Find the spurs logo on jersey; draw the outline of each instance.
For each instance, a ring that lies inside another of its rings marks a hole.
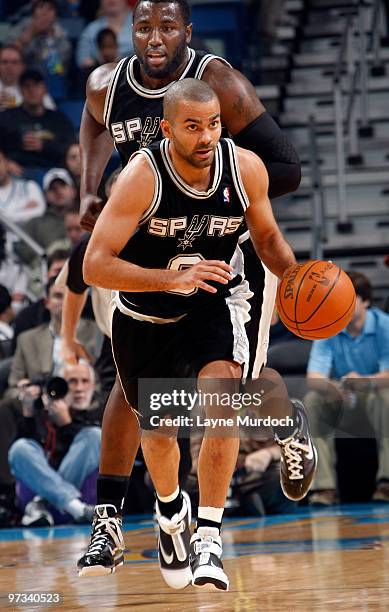
[[[154,178],[154,196],[139,222],[137,230],[120,253],[120,258],[146,268],[158,269],[183,270],[204,260],[218,260],[230,262],[234,269],[233,278],[225,285],[214,283],[219,296],[227,296],[243,282],[243,257],[238,244],[245,228],[244,215],[249,203],[241,178],[234,143],[228,139],[221,139],[216,149],[208,190],[199,191],[185,182],[175,170],[169,151],[169,141],[165,139],[135,153],[144,157],[149,164]],[[129,292],[119,292],[117,304],[122,311],[167,319],[183,316],[195,308],[207,305],[212,296],[196,287],[192,289],[181,289],[147,293]]]
[[[163,219],[155,217],[149,220],[148,229],[148,233],[161,237],[175,237],[178,232],[186,230],[183,236],[179,238],[177,248],[184,250],[193,246],[194,239],[199,238],[205,231],[208,236],[214,236],[219,237],[236,232],[242,224],[244,217],[225,217],[213,215],[203,215],[200,220],[200,215],[194,215],[191,220],[188,227],[188,217],[183,217],[168,219]]]
[[[156,90],[147,89],[141,84],[139,63],[137,58],[135,56],[125,58],[119,62],[112,76],[106,95],[104,111],[104,121],[111,134],[121,158],[122,165],[125,166],[132,154],[140,148],[148,147],[152,142],[161,138],[160,121],[163,110],[163,97],[171,84]],[[201,79],[205,69],[211,61],[216,60],[229,66],[225,59],[188,49],[188,61],[179,78],[192,78]]]
[[[145,148],[154,141],[158,133],[160,125],[160,117],[154,117],[147,116],[142,126],[142,119],[138,117],[122,122],[118,122],[111,124],[111,131],[116,144],[124,143],[135,140],[140,148]]]

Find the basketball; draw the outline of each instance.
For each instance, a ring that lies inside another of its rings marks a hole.
[[[278,288],[276,304],[279,317],[287,328],[296,335],[302,338],[311,340],[328,338],[334,336],[347,326],[353,315],[355,306],[356,296],[352,282],[346,273],[335,264],[329,261],[311,260],[305,263],[294,265],[287,269]]]

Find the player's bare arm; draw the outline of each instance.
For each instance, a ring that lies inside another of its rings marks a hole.
[[[183,271],[148,269],[129,263],[119,258],[119,254],[135,231],[144,213],[149,207],[153,199],[155,185],[153,173],[147,161],[140,156],[136,156],[119,176],[111,197],[98,219],[88,246],[84,260],[83,273],[85,282],[91,285],[123,291],[136,292],[148,292],[200,288],[215,294],[217,290],[205,281],[210,280],[226,284],[231,280],[231,266],[221,261],[203,261]]]
[[[82,168],[80,194],[81,198],[80,212],[82,216],[81,224],[84,229],[92,231],[96,219],[102,208],[102,202],[97,196],[97,191],[105,168],[110,158],[113,148],[113,142],[109,132],[105,127],[103,116],[106,94],[111,77],[116,65],[112,64],[106,64],[93,71],[88,80],[86,91],[87,97],[82,116],[80,132],[81,164]]]
[[[288,267],[296,263],[292,249],[283,236],[274,217],[268,194],[268,177],[266,169],[262,161],[253,152],[238,148],[238,158],[243,182],[250,204],[245,214],[246,219],[252,241],[258,256],[269,270],[281,278]]]
[[[203,80],[209,84],[216,93],[220,101],[222,121],[232,135],[236,135],[259,116],[267,110],[259,99],[253,86],[243,74],[218,60],[214,60],[209,64],[204,72]]]
[[[92,360],[86,349],[77,339],[77,326],[87,299],[87,291],[81,294],[75,293],[66,287],[64,296],[61,323],[61,341],[62,339],[61,352],[62,356],[65,362],[69,364],[74,365],[78,363],[79,359],[84,359],[91,362]]]

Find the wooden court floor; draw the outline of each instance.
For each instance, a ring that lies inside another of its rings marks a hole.
[[[389,610],[389,505],[375,505],[345,506],[324,511],[306,512],[263,519],[231,519],[226,522],[223,533],[225,567],[230,578],[230,589],[228,593],[208,592],[190,587],[182,591],[171,591],[159,576],[155,547],[155,534],[151,520],[128,521],[125,526],[126,562],[113,576],[78,579],[74,565],[88,543],[89,527],[60,527],[54,528],[0,530],[0,610],[38,610],[51,609],[69,611],[125,610],[201,612],[224,611],[305,611],[317,610],[325,612],[350,611]],[[43,592],[60,593],[63,600],[47,609],[41,604],[26,603],[22,606],[8,605],[6,595],[10,592]]]

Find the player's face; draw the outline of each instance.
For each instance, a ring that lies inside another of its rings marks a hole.
[[[185,60],[187,47],[191,37],[192,26],[185,26],[179,7],[173,2],[155,4],[145,1],[140,4],[136,11],[133,27],[133,38],[134,50],[145,73],[151,78],[162,79],[172,76]]]
[[[183,101],[179,103],[175,117],[171,123],[163,121],[161,125],[165,135],[170,139],[176,153],[182,158],[196,168],[203,168],[210,167],[214,160],[216,147],[219,141],[221,134],[220,105],[216,97],[207,103],[196,103]]]

